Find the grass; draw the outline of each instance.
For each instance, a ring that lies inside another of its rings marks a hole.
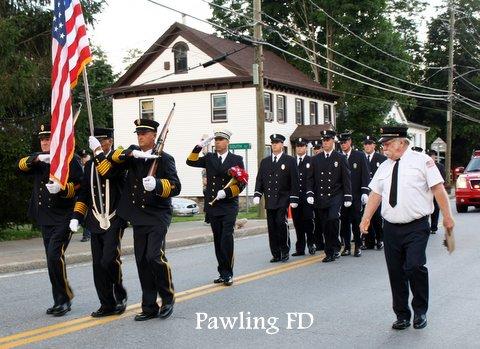
[[[5,241],[20,240],[41,237],[41,232],[35,229],[30,225],[21,225],[13,228],[0,229],[0,241]]]

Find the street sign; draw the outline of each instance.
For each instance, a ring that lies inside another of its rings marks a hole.
[[[431,148],[436,150],[444,152],[446,149],[446,142],[444,141],[439,137],[431,144]]]
[[[244,149],[242,150],[251,149],[251,144],[249,143],[232,143],[229,145],[229,149],[232,150],[239,150]]]

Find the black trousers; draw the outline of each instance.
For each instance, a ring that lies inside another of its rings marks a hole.
[[[351,250],[351,237],[353,232],[354,241],[356,249],[360,248],[362,243],[360,231],[359,226],[361,218],[361,204],[355,202],[353,205],[347,208],[342,205],[341,210],[341,236],[343,240],[344,244],[344,250]]]
[[[174,289],[171,268],[165,256],[165,238],[167,231],[167,226],[162,224],[151,226],[133,226],[134,236],[134,248],[136,263],[142,290],[142,312],[151,314],[159,312],[159,307],[157,303],[157,295],[159,295],[163,304],[172,302],[174,298]]]
[[[316,212],[315,211],[314,226],[314,239],[316,247],[316,250],[324,250],[325,246],[324,232],[325,228],[325,224],[324,220],[321,220],[318,213]]]
[[[365,245],[370,248],[374,247],[376,243],[383,241],[383,219],[381,216],[381,206],[375,212],[372,217],[370,226],[368,232],[365,236]]]
[[[433,202],[434,204],[434,210],[430,217],[431,219],[431,231],[437,232],[436,231],[438,230],[438,226],[439,216],[440,210],[437,202],[434,198]]]
[[[49,278],[52,286],[52,293],[55,306],[71,301],[74,297],[73,292],[68,282],[67,275],[65,257],[65,253],[71,238],[71,232],[68,225],[70,221],[67,221],[62,224],[58,225],[41,226],[41,228],[46,255]]]
[[[409,292],[409,286],[413,296],[411,305],[415,314],[426,314],[428,307],[428,298],[429,294],[428,277],[428,270],[425,266],[426,262],[426,249],[430,233],[428,221],[428,216],[407,224],[397,225],[385,221],[384,226],[384,231],[385,255],[393,298],[393,309],[398,319],[411,319],[411,312],[408,304]]]
[[[224,278],[233,276],[234,254],[234,239],[233,235],[234,231],[234,226],[236,219],[236,214],[229,214],[231,215],[217,216],[209,216],[214,239],[215,252],[218,264],[218,271],[220,276]]]
[[[114,222],[108,230],[102,233],[91,233],[91,243],[93,267],[94,282],[99,299],[102,306],[107,309],[111,309],[115,308],[116,304],[126,300],[127,294],[122,281],[121,241],[124,231],[123,224]]]
[[[317,208],[315,213],[319,220],[324,223],[325,252],[326,256],[331,257],[340,250],[339,232],[340,216],[340,212],[342,203],[341,199],[336,199],[331,201],[331,206],[324,208]]]
[[[289,254],[290,248],[290,241],[287,218],[287,208],[279,208],[277,209],[267,209],[267,223],[269,239],[269,243],[272,256],[275,258],[280,258]]]
[[[304,253],[306,245],[311,246],[315,245],[314,230],[314,223],[312,218],[305,218],[303,214],[303,208],[300,204],[296,209],[292,209],[292,216],[293,222],[295,229],[297,238],[295,248],[296,246],[296,252]]]

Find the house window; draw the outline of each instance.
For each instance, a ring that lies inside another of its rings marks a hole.
[[[309,112],[310,118],[310,125],[317,125],[318,123],[318,103],[316,102],[311,101],[309,104],[310,108],[310,114]]]
[[[189,49],[186,43],[182,42],[178,42],[173,46],[172,50],[174,54],[174,58],[175,74],[186,73],[188,69],[187,54],[187,52]]]
[[[295,108],[296,124],[301,125],[305,124],[304,123],[304,103],[303,99],[301,99],[297,98],[296,100],[295,98]]]
[[[267,92],[264,93],[264,97],[265,117],[265,121],[269,121],[269,122],[273,121],[273,103],[272,94]]]
[[[148,119],[153,120],[154,118],[154,103],[153,99],[149,99],[147,100],[140,100],[140,118],[143,119]]]
[[[287,122],[286,105],[286,96],[281,95],[277,95],[277,122],[281,123],[285,123]]]
[[[332,123],[332,112],[331,105],[327,104],[324,104],[324,123],[327,124],[327,123],[330,124]]]
[[[212,122],[223,122],[227,121],[227,94],[225,93],[221,93],[219,94],[212,94],[211,97],[212,118]]]
[[[271,145],[265,145],[265,154],[264,152],[265,157],[270,156],[271,156],[272,152]]]

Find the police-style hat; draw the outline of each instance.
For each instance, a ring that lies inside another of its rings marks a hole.
[[[157,129],[159,125],[159,123],[153,120],[147,119],[135,119],[134,123],[136,127],[136,131],[134,132],[141,132],[150,131],[157,132]]]
[[[214,137],[215,139],[220,138],[228,140],[230,140],[230,138],[232,134],[233,133],[228,130],[224,129],[222,129],[214,132]]]
[[[432,149],[431,149],[427,151],[427,154],[430,156],[434,155],[437,156],[438,154],[438,152],[436,150]]]
[[[39,130],[38,135],[39,137],[44,136],[50,136],[51,134],[51,127],[50,123],[43,123],[45,124],[41,124]]]
[[[94,128],[94,137],[98,139],[114,138],[113,137],[113,131],[115,131],[111,128]]]
[[[371,144],[376,143],[376,138],[372,136],[367,135],[367,136],[364,137],[363,143],[366,144]]]
[[[411,146],[411,150],[418,152],[423,152],[423,148],[417,146],[413,146],[412,148]]]
[[[321,133],[322,140],[323,139],[334,139],[336,135],[336,132],[332,130],[323,130]]]
[[[284,142],[286,138],[283,135],[279,134],[272,134],[271,136],[270,134],[270,139],[272,143],[275,142],[282,142],[282,143]]]
[[[321,141],[313,141],[312,144],[313,148],[322,148],[322,144]]]
[[[407,136],[407,131],[408,127],[406,126],[398,125],[400,126],[385,126],[380,129],[381,134],[381,138],[378,141],[382,143],[394,138],[406,138]]]
[[[348,140],[352,140],[351,139],[352,134],[350,133],[341,133],[339,136],[339,140],[340,142],[344,142]]]
[[[295,139],[294,143],[295,143],[296,146],[306,146],[308,142],[305,138],[300,138],[302,137]]]

